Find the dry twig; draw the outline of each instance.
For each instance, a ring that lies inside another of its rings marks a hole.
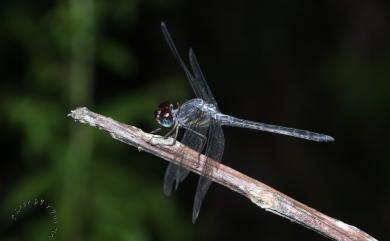
[[[245,196],[258,206],[266,210],[286,218],[294,222],[298,223],[323,235],[334,240],[347,241],[367,240],[374,241],[376,239],[355,227],[325,215],[299,202],[264,184],[224,165],[214,163],[213,170],[208,178],[228,188]],[[174,145],[161,145],[157,142],[171,142],[171,140],[162,139],[157,136],[144,132],[136,127],[124,124],[107,117],[94,113],[84,107],[73,110],[69,115],[74,119],[82,123],[88,124],[99,129],[109,132],[113,138],[125,143],[136,147],[140,151],[145,151],[186,168],[195,173],[200,174],[204,164],[205,156],[201,155],[199,165],[197,152],[185,146],[178,142]],[[185,156],[178,159],[176,154],[183,151],[183,147]]]

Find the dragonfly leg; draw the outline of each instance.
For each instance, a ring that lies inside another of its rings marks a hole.
[[[150,134],[155,134],[159,132],[160,130],[161,132],[161,128],[158,128],[150,132]]]
[[[179,129],[178,127],[174,128],[171,128],[175,131],[174,132],[173,136],[171,136],[172,134],[173,133],[169,133],[170,135],[165,135],[164,138],[165,139],[169,137],[170,136],[174,139],[173,140],[172,143],[167,144],[165,145],[172,146],[170,145],[175,145],[176,143],[177,138]],[[172,130],[169,132],[173,132]]]
[[[173,129],[171,129],[165,134],[163,138],[166,139],[170,137],[178,128],[177,125],[175,125],[171,128]]]
[[[173,141],[169,143],[160,144],[158,145],[171,146],[176,144],[176,140],[178,135],[179,128],[176,124],[173,128],[168,131],[165,135],[161,137],[162,136],[152,136],[150,140],[149,139],[149,144],[155,138],[159,139],[163,139],[165,140],[172,136],[173,140]]]
[[[171,143],[163,144],[168,146],[175,145],[179,129],[177,124],[175,124],[165,135],[161,137],[162,136],[155,136],[153,135],[148,142],[149,143],[151,143],[154,138],[158,139],[162,138],[163,139],[168,139],[169,137],[173,137],[173,140]],[[160,131],[161,129],[162,128],[157,128],[157,129],[152,131],[150,134],[154,134]],[[173,136],[172,135],[173,133]]]

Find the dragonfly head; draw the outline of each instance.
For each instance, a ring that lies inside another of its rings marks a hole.
[[[175,121],[173,114],[174,105],[168,102],[162,102],[158,107],[158,109],[154,111],[155,118],[156,120],[161,126],[166,127],[168,128],[173,126]]]

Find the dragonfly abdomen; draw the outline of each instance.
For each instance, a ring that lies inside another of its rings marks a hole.
[[[251,129],[279,134],[285,135],[317,142],[327,142],[334,141],[334,138],[330,136],[310,131],[292,128],[287,127],[256,122],[246,120],[223,114],[220,114],[216,117],[221,124],[222,125]]]

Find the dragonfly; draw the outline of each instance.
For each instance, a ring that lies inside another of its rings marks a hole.
[[[184,133],[181,139],[181,143],[191,148],[199,153],[199,157],[203,153],[207,158],[202,168],[202,173],[199,178],[195,195],[192,214],[192,223],[196,221],[203,201],[212,181],[206,177],[214,168],[209,160],[212,159],[218,163],[221,162],[224,150],[225,139],[223,133],[222,126],[227,126],[251,129],[285,135],[317,142],[330,142],[335,140],[330,136],[310,131],[263,123],[246,120],[221,113],[217,103],[207,83],[199,65],[198,61],[192,48],[189,48],[189,59],[191,70],[187,67],[180,55],[170,34],[164,22],[161,22],[161,29],[164,37],[169,47],[175,58],[183,70],[185,75],[189,82],[196,97],[185,102],[178,107],[168,102],[162,102],[154,113],[155,118],[159,125],[170,129],[164,138],[173,137],[175,142],[178,137],[179,129],[183,129]],[[165,195],[170,196],[173,189],[176,191],[179,185],[188,175],[190,171],[178,165],[169,163],[164,176],[163,190]]]

